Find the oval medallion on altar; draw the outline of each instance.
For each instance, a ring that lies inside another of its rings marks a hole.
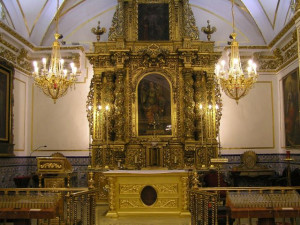
[[[148,206],[150,206],[154,204],[156,202],[157,198],[157,193],[155,189],[151,186],[145,186],[141,192],[141,199],[144,204]]]

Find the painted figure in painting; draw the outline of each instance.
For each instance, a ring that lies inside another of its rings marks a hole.
[[[147,124],[150,126],[155,126],[157,120],[163,115],[164,111],[164,103],[163,96],[159,97],[159,88],[155,86],[154,82],[150,82],[148,91],[145,89],[146,87],[144,82],[143,84],[141,96],[141,102],[143,111],[145,116],[147,120]]]
[[[139,4],[138,10],[139,12],[139,18],[138,22],[139,26],[138,30],[139,34],[139,40],[169,40],[169,15],[168,4]]]
[[[289,75],[283,80],[284,102],[285,125],[286,146],[293,146],[300,145],[300,131],[299,110],[299,103],[297,75],[297,71],[294,71],[293,73]]]
[[[167,134],[171,132],[165,130],[167,125],[171,125],[170,116],[170,91],[168,82],[162,76],[158,75],[150,75],[141,80],[139,87],[139,120],[139,134],[154,134],[155,131],[157,135],[158,134]],[[158,82],[160,78],[165,82]]]

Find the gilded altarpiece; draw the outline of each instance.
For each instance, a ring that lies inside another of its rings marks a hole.
[[[112,169],[128,169],[157,168],[178,169],[206,167],[210,165],[210,158],[217,157],[218,151],[217,138],[222,107],[219,88],[214,77],[214,66],[221,54],[214,52],[214,42],[200,41],[198,32],[190,5],[187,0],[120,0],[113,18],[112,26],[109,30],[109,37],[107,42],[94,42],[94,53],[88,53],[87,56],[94,69],[94,75],[91,82],[87,105],[87,110],[92,138],[91,168],[95,170]],[[168,7],[169,17],[168,40],[145,40],[139,41],[139,4],[159,4]]]

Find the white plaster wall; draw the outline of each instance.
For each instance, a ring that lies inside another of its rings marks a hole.
[[[67,94],[61,98],[58,99],[55,105],[52,99],[47,96],[37,87],[33,87],[32,104],[33,102],[32,119],[32,136],[31,151],[36,151],[31,155],[38,156],[49,156],[55,152],[60,152],[67,156],[84,156],[89,154],[89,134],[88,123],[86,115],[86,101],[89,90],[91,77],[92,77],[92,67],[86,62],[87,68],[83,70],[81,76],[85,77],[82,81],[76,83],[75,88],[68,90]],[[46,147],[39,147],[41,146],[48,146]]]
[[[14,119],[13,131],[14,135],[14,152],[16,156],[49,156],[55,152],[60,152],[67,156],[85,156],[89,154],[89,135],[88,122],[86,116],[86,102],[93,70],[85,57],[82,57],[81,65],[84,65],[82,69],[81,74],[73,90],[69,90],[65,96],[57,100],[56,104],[37,87],[33,85],[33,79],[15,69],[14,87],[13,91],[14,97],[14,103],[13,107]],[[48,147],[39,147],[45,145]]]
[[[251,149],[257,153],[274,153],[278,152],[278,145],[277,141],[278,133],[276,132],[278,125],[278,121],[276,118],[278,114],[277,107],[277,79],[275,74],[260,74],[258,81],[246,96],[239,100],[238,104],[233,100],[228,97],[222,92],[223,109],[220,127],[220,137],[222,150],[221,151],[222,154],[238,154]]]
[[[17,70],[15,70],[13,85],[14,86],[13,91],[14,98],[13,111],[13,131],[14,137],[13,141],[14,145],[14,154],[17,156],[22,156],[29,155],[30,151],[29,147],[31,134],[30,135],[31,120],[30,116],[31,108],[31,97],[30,99],[31,94],[32,80],[25,74]]]

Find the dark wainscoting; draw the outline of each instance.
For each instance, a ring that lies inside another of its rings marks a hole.
[[[0,188],[15,188],[14,178],[22,176],[34,175],[36,168],[36,157],[8,157],[0,158]],[[87,167],[89,163],[89,157],[67,157],[71,164],[74,170],[74,175],[71,180],[71,185],[74,187],[87,187]],[[258,163],[268,167],[276,171],[276,173],[280,176],[286,167],[287,165],[285,161],[285,154],[258,154]],[[228,163],[224,165],[224,171],[231,171],[232,169],[240,164],[240,155],[225,155],[222,157],[228,158]],[[291,163],[291,171],[295,170],[296,168],[300,169],[300,154],[294,154],[290,156],[295,159]],[[32,187],[36,186],[34,179],[31,179],[29,186]]]
[[[14,181],[14,177],[19,177],[33,176],[29,184],[29,187],[34,187],[37,185],[36,180],[34,175],[37,169],[36,165],[37,165],[36,157],[11,157],[7,158],[0,158],[0,188],[12,188],[16,187]],[[89,157],[67,157],[70,162],[72,166],[74,171],[73,175],[71,179],[71,183],[72,187],[87,187],[87,167],[89,163]]]

